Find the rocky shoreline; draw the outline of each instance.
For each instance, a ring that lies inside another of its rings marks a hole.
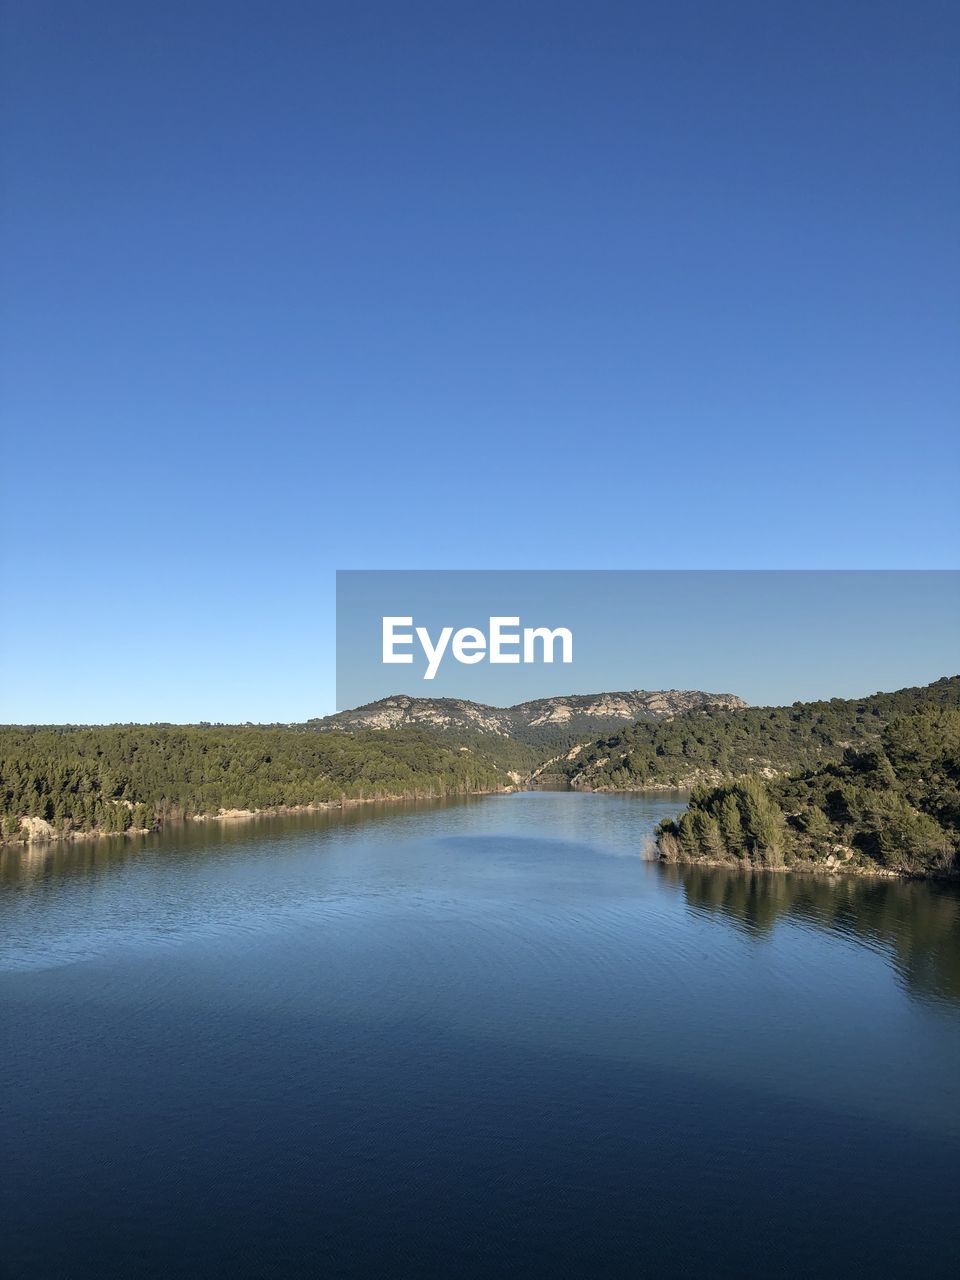
[[[479,796],[512,793],[520,788],[510,786],[492,789],[450,793],[439,795],[434,792],[420,792],[362,797],[344,797],[339,800],[292,806],[276,806],[260,809],[221,809],[217,814],[194,814],[149,828],[129,828],[124,831],[86,830],[56,831],[52,824],[41,818],[23,818],[21,830],[27,834],[0,839],[0,848],[25,850],[48,844],[76,843],[102,839],[144,837],[175,827],[198,823],[230,823],[316,812],[343,810],[373,804],[445,800],[465,796]]]
[[[844,877],[909,881],[939,881],[955,883],[960,880],[960,872],[947,870],[933,871],[902,871],[846,860],[798,860],[779,866],[756,863],[746,858],[739,861],[716,859],[667,857],[657,849],[653,860],[662,866],[679,867],[702,867],[744,874],[759,872],[777,875],[806,875],[837,878]]]

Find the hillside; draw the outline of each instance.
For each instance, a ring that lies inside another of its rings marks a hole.
[[[876,744],[864,750],[846,749],[840,761],[770,781],[752,777],[694,791],[688,808],[678,821],[661,822],[657,839],[662,860],[775,868],[870,870],[912,875],[955,875],[960,854],[960,709],[929,704],[917,711],[895,717],[883,730]]]
[[[746,773],[768,776],[839,760],[846,748],[865,748],[877,742],[886,725],[896,717],[913,712],[927,703],[943,707],[960,707],[960,676],[952,676],[929,685],[849,700],[837,699],[778,707],[746,707],[685,712],[663,722],[637,723],[582,748],[573,747],[567,759],[556,765],[573,787],[591,790],[621,790],[681,787],[717,782]]]
[[[7,840],[33,836],[63,836],[79,832],[140,830],[181,818],[216,814],[221,810],[258,810],[392,796],[438,796],[505,789],[513,782],[502,764],[482,753],[442,742],[429,733],[414,730],[318,734],[283,727],[221,726],[120,725],[92,727],[1,727],[0,737],[0,835]]]
[[[931,712],[960,708],[960,676],[926,686],[854,700],[835,700],[776,708],[749,708],[733,696],[673,691],[614,693],[542,699],[503,709],[459,700],[395,697],[302,726],[0,726],[0,835],[16,840],[28,833],[57,835],[150,828],[169,819],[217,814],[221,810],[260,810],[390,796],[450,795],[541,782],[547,773],[584,789],[638,789],[720,783],[749,773],[762,791],[763,780],[798,770],[823,771],[826,766],[853,770],[859,779],[869,771],[863,761],[889,739],[892,724],[926,707]],[[585,745],[593,725],[616,718],[621,724]],[[794,803],[787,793],[775,793],[776,805]],[[899,759],[894,745],[887,745],[885,759]],[[877,778],[889,778],[889,769],[877,765]],[[831,831],[838,844],[852,835]],[[624,727],[624,716],[646,716]],[[840,821],[828,807],[828,822]]]
[[[0,839],[148,829],[171,819],[215,815],[222,810],[262,810],[391,796],[443,795],[500,790],[520,784],[538,768],[548,751],[579,735],[579,741],[642,715],[655,718],[683,707],[741,704],[739,699],[694,692],[634,692],[542,699],[508,708],[489,707],[463,700],[392,698],[305,725],[243,726],[204,725],[0,726]]]
[[[641,720],[653,721],[687,712],[745,707],[743,700],[733,695],[674,690],[660,691],[635,690],[584,695],[567,695],[534,700],[507,707],[497,707],[461,699],[416,697],[399,694],[350,710],[307,722],[305,727],[321,731],[383,730],[414,727],[442,734],[510,738],[529,747],[549,747],[607,732]]]

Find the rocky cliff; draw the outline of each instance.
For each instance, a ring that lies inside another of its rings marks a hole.
[[[460,699],[415,697],[398,694],[366,705],[309,722],[309,726],[318,730],[392,729],[410,727],[457,733],[495,735],[534,745],[556,735],[601,733],[640,720],[661,720],[684,712],[708,709],[737,709],[747,705],[736,695],[674,690],[649,691],[634,690],[543,698],[503,708]]]

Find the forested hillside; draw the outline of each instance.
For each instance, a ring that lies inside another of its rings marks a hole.
[[[882,869],[907,874],[955,874],[960,850],[960,709],[929,705],[911,714],[896,717],[885,728],[876,744],[864,750],[848,748],[840,761],[770,781],[753,777],[693,791],[688,809],[678,820],[661,823],[657,845],[663,860],[772,867],[797,866]]]
[[[443,795],[500,789],[535,773],[547,750],[500,734],[441,725],[432,731],[413,727],[318,732],[309,726],[127,726],[0,727],[0,835],[9,841],[27,834],[139,830],[181,817],[217,814],[222,809],[258,810],[386,796]],[[665,721],[642,721],[585,746],[577,744],[547,767],[582,788],[615,789],[713,784],[750,774],[732,799],[756,824],[768,810],[774,826],[792,815],[822,810],[828,824],[818,835],[881,861],[890,855],[894,817],[880,831],[880,819],[864,800],[844,819],[835,799],[801,797],[766,787],[762,779],[799,770],[833,795],[864,788],[873,795],[893,790],[890,768],[906,769],[906,758],[891,736],[893,723],[927,705],[925,716],[960,706],[960,676],[927,686],[855,700],[836,700],[777,708],[717,708],[686,711]],[[903,857],[926,866],[932,857],[952,857],[928,823],[903,818]],[[930,794],[917,792],[918,780],[903,773],[904,804],[949,831]],[[698,818],[697,850],[710,847],[722,857],[736,857],[728,830],[721,851],[711,822]],[[733,821],[729,795],[709,801]],[[950,760],[946,757],[930,777],[950,778]],[[779,843],[751,838],[754,847],[773,851]],[[685,852],[693,850],[688,823]],[[784,857],[797,844],[784,840]],[[878,843],[869,845],[870,822]],[[879,759],[873,774],[865,761]]]
[[[702,781],[714,782],[744,774],[771,774],[812,767],[840,758],[847,747],[864,748],[878,741],[886,723],[927,703],[943,707],[960,706],[960,675],[923,686],[851,700],[838,699],[787,706],[689,712],[661,722],[640,722],[593,743],[559,766],[573,786],[589,789],[641,789],[645,787],[690,786]]]
[[[105,727],[0,727],[0,819],[5,839],[19,838],[24,817],[49,824],[54,834],[98,830],[113,832],[152,827],[169,819],[217,813],[221,809],[260,809],[385,796],[442,795],[499,789],[511,783],[504,766],[476,750],[444,744],[425,732],[412,731],[315,734],[291,729],[247,726],[113,726]]]

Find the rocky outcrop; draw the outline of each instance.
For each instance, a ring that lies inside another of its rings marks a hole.
[[[599,733],[642,719],[655,720],[694,710],[742,708],[748,704],[735,695],[676,690],[654,691],[636,690],[544,698],[502,708],[460,699],[415,697],[397,694],[366,705],[309,722],[309,727],[319,730],[382,730],[410,727],[475,734],[491,734],[530,743],[543,739],[552,732]]]

